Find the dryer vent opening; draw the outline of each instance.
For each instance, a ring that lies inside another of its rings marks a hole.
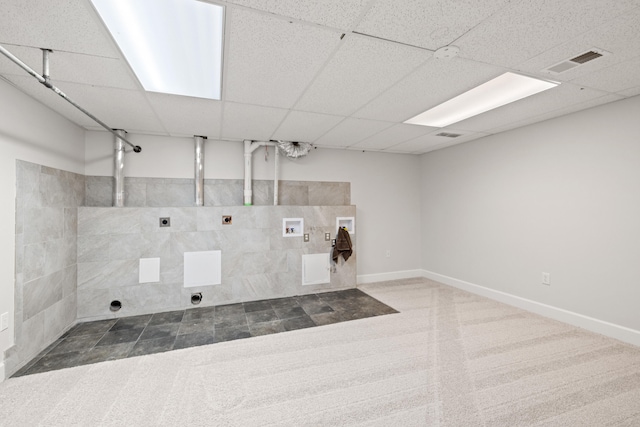
[[[122,303],[118,300],[115,300],[110,303],[110,311],[115,312],[119,311],[122,307]]]
[[[191,303],[194,305],[199,305],[202,299],[202,293],[195,293],[191,295]]]

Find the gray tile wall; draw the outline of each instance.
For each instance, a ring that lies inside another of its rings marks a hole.
[[[76,321],[77,301],[77,208],[84,204],[85,188],[85,176],[18,160],[16,164],[16,211],[15,310],[15,345],[5,353],[6,368],[9,375],[52,342]]]
[[[232,206],[227,207],[104,208],[96,207],[81,207],[78,211],[78,320],[91,320],[132,315],[192,307],[190,297],[192,293],[202,292],[202,306],[213,305],[298,295],[334,289],[343,289],[356,287],[356,252],[345,264],[341,259],[331,276],[331,283],[323,285],[301,286],[302,255],[309,253],[329,253],[332,243],[324,240],[324,233],[330,233],[333,238],[336,231],[336,216],[355,216],[355,206]],[[222,284],[197,288],[183,288],[183,255],[185,251],[222,250]],[[156,257],[161,259],[160,282],[138,284],[138,265],[141,258]],[[302,237],[282,237],[282,218],[305,218],[305,233],[310,233],[310,241],[305,243]],[[123,308],[115,314],[109,308],[111,300],[121,300]],[[171,228],[159,228],[159,217],[171,217]],[[222,215],[232,215],[232,225],[222,225]]]
[[[125,207],[180,207],[195,206],[195,201],[193,179],[143,178],[125,178]],[[350,183],[344,182],[279,181],[279,205],[318,206],[344,206],[350,204]],[[223,179],[205,179],[205,206],[243,206],[243,180]],[[112,206],[112,192],[113,178],[101,176],[86,176],[86,206],[101,207]],[[253,206],[273,205],[273,180],[253,180]]]
[[[324,242],[324,232],[335,234],[335,216],[355,216],[355,206],[350,206],[350,183],[279,181],[279,206],[273,206],[273,181],[253,181],[254,206],[243,207],[243,180],[205,180],[205,207],[194,208],[193,179],[125,178],[126,208],[100,208],[112,205],[112,177],[85,176],[17,160],[15,295],[15,345],[5,351],[5,371],[10,376],[80,319],[89,320],[117,316],[108,309],[113,298],[124,302],[119,316],[189,307],[191,292],[203,292],[203,306],[356,287],[356,254],[348,262],[337,265],[329,285],[301,286],[301,256],[306,253],[330,252],[330,242]],[[222,249],[222,285],[183,289],[183,252],[188,251]],[[159,283],[138,284],[139,258],[159,257],[161,261],[161,279]],[[311,234],[310,242],[304,243],[302,237],[282,237],[282,221],[284,217],[305,217],[305,231]],[[172,227],[160,229],[157,221],[160,216],[171,216]],[[233,225],[222,226],[221,215],[233,215]]]

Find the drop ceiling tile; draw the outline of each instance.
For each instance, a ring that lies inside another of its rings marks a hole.
[[[348,147],[385,129],[393,125],[391,122],[376,121],[352,118],[347,118],[314,142],[317,146],[336,147]]]
[[[330,115],[295,111],[291,111],[284,121],[270,139],[309,142],[314,141],[338,124],[345,117]]]
[[[488,135],[487,133],[483,133],[460,131],[453,129],[444,128],[431,132],[430,134],[424,135],[402,143],[392,147],[393,151],[400,151],[414,153],[423,153],[445,147],[471,141]],[[457,134],[461,134],[461,136],[454,138],[442,136],[436,136],[442,132]]]
[[[505,69],[460,58],[453,58],[448,60],[431,59],[406,78],[353,114],[354,117],[376,120],[384,120],[402,122],[426,110],[485,82],[503,73]]]
[[[329,57],[341,39],[339,33],[308,25],[293,23],[263,14],[240,9],[230,9],[227,14],[226,65],[224,79],[223,94],[224,100],[250,104],[286,108],[290,108],[300,96]]]
[[[288,110],[282,109],[241,104],[226,102],[224,107],[222,131],[222,138],[235,139],[269,140],[286,115]]]
[[[274,14],[280,15],[313,23],[347,30],[351,29],[355,22],[362,12],[369,0],[325,0],[321,1],[307,0],[302,1],[298,0],[227,0],[228,3],[244,6]]]
[[[576,78],[602,69],[640,55],[640,43],[638,43],[638,27],[640,23],[640,7],[606,23],[592,30],[578,36],[526,61],[518,66],[519,70],[531,73],[538,73],[547,68],[567,59],[573,58],[591,49],[597,49],[604,50],[610,53],[587,63],[583,64],[564,72],[555,74],[546,72],[548,78],[563,81],[570,81]]]
[[[222,102],[210,99],[187,97],[183,96],[154,93],[147,93],[147,98],[151,107],[163,125],[163,127],[170,135],[177,136],[191,136],[195,135],[204,136],[211,138],[218,138],[220,134],[222,107]]]
[[[49,0],[22,0],[18,1],[3,1],[0,17],[0,43],[18,45],[103,56],[114,58],[120,57],[119,53],[106,29],[101,25],[101,21],[87,0],[69,0],[53,3]]]
[[[345,38],[339,50],[315,80],[296,105],[296,109],[330,114],[349,115],[406,76],[417,67],[431,57],[431,52],[402,45],[395,44],[363,36],[352,35]]]
[[[461,49],[461,56],[479,61],[510,67],[515,67],[533,57],[587,31],[636,7],[638,2],[634,0],[585,0],[578,3],[564,0],[547,0],[531,2],[525,1],[513,3],[468,32],[455,42]]]
[[[67,82],[135,90],[141,88],[135,78],[124,61],[118,59],[82,54],[77,54],[61,51],[53,51],[49,55],[50,76],[53,84],[57,86]],[[8,45],[4,47],[36,72],[42,75],[43,54],[42,49]],[[27,72],[12,62],[8,58],[0,56],[0,74],[27,76]]]
[[[357,26],[356,31],[382,38],[434,50],[452,43],[461,36],[487,18],[507,6],[511,0],[460,0],[456,1],[444,0],[431,1],[417,0],[397,0],[393,1],[377,1]]]
[[[575,112],[624,99],[622,96],[610,94],[607,94],[602,96],[569,106],[545,113],[528,117],[526,119],[509,123],[503,126],[492,129],[492,133],[497,133],[539,122],[551,119]]]
[[[568,83],[564,83],[559,86],[504,106],[454,124],[455,128],[479,132],[486,132],[495,133],[495,129],[502,128],[512,123],[555,111],[601,97],[607,93],[587,88],[582,89],[578,86]]]
[[[143,93],[139,92],[120,89],[65,83],[61,89],[73,100],[91,113],[110,127],[139,133],[152,132],[160,133],[164,132],[162,125],[153,111]],[[63,104],[67,101],[59,99]]]
[[[426,134],[434,131],[436,128],[415,125],[403,124],[398,124],[386,129],[356,144],[351,147],[363,149],[383,150],[391,148],[401,143]]]
[[[5,77],[20,90],[37,101],[79,126],[86,128],[97,123],[83,113],[56,94],[42,85],[34,78],[28,75],[24,76],[10,75]],[[94,114],[87,105],[80,105],[85,109]],[[98,118],[104,121],[101,117]]]
[[[634,59],[616,64],[604,69],[573,79],[572,83],[591,87],[610,92],[619,92],[636,87],[640,82],[640,56]]]
[[[640,86],[637,86],[637,87],[626,90],[619,92],[619,96],[620,95],[627,97],[630,97],[638,95],[640,95]]]

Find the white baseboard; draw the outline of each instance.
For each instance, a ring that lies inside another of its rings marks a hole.
[[[417,277],[423,277],[423,270],[416,269],[418,270],[412,270],[400,271],[384,273],[375,274],[359,275],[357,277],[357,284],[364,284],[385,281],[403,279]]]
[[[516,296],[506,293],[425,270],[422,270],[421,276],[438,282],[501,302],[550,318],[622,341],[633,345],[640,346],[640,331],[604,321],[559,308]]]

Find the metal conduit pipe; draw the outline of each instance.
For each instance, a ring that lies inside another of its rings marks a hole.
[[[194,148],[195,153],[194,170],[195,192],[195,202],[196,206],[204,206],[204,160],[205,140],[208,138],[204,136],[194,136]]]
[[[50,89],[97,123],[116,137],[122,139],[122,141],[132,147],[134,152],[141,152],[141,147],[133,144],[125,138],[120,136],[111,128],[71,99],[63,92],[58,88],[50,83],[49,74],[49,53],[52,51],[48,49],[43,49],[43,71],[44,77],[40,75],[18,58],[12,54],[0,44],[0,53],[1,53],[28,73],[35,78],[46,87]]]
[[[114,164],[113,187],[113,207],[124,207],[125,198],[124,183],[124,159],[125,155],[124,138],[125,130],[115,130],[116,136],[114,142]]]
[[[274,203],[273,201],[274,206],[278,206],[279,181],[279,167],[280,153],[278,148],[276,145],[275,150],[275,161],[274,184]]]

